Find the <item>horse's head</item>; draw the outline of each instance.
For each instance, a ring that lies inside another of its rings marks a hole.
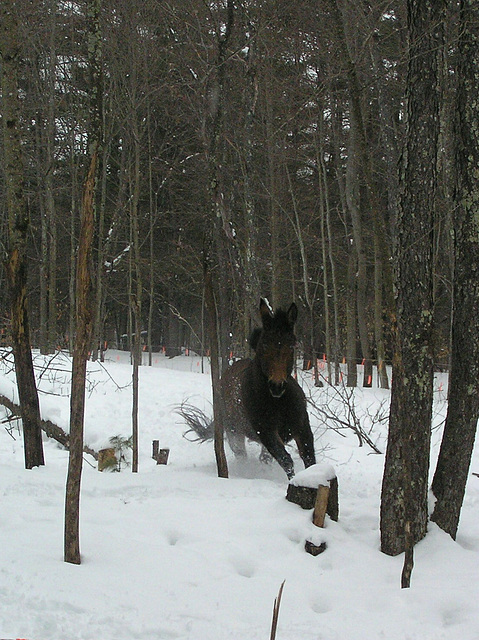
[[[278,308],[273,314],[266,300],[261,299],[260,306],[260,312],[263,326],[262,330],[254,332],[254,347],[256,351],[256,358],[260,365],[261,369],[267,380],[269,391],[273,397],[278,398],[284,394],[288,377],[292,374],[294,362],[294,350],[296,339],[293,328],[297,318],[297,307],[293,302],[287,311]]]

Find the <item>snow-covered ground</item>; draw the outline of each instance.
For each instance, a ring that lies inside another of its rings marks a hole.
[[[384,455],[373,454],[352,432],[327,429],[314,410],[311,414],[318,460],[334,467],[339,481],[340,518],[336,524],[328,519],[323,533],[328,549],[316,558],[304,552],[305,539],[315,535],[310,514],[285,500],[287,478],[277,464],[265,465],[258,461],[259,447],[250,444],[248,461],[239,465],[227,449],[230,479],[217,479],[212,443],[194,444],[181,437],[185,429],[174,407],[186,400],[210,413],[210,379],[196,356],[169,359],[156,355],[152,366],[140,369],[140,472],[99,473],[88,455],[84,464],[81,506],[81,566],[63,563],[63,513],[68,454],[51,441],[45,442],[46,467],[24,470],[22,440],[17,430],[0,429],[0,637],[36,640],[164,640],[176,638],[194,640],[266,640],[270,635],[272,605],[281,584],[285,580],[276,640],[479,640],[479,478],[470,476],[456,543],[431,523],[427,538],[416,547],[411,590],[399,589],[403,557],[390,558],[379,552],[379,502]],[[106,364],[89,363],[85,441],[96,450],[108,445],[109,437],[131,435],[131,370],[126,353],[108,351]],[[43,416],[67,430],[69,413],[69,358],[58,353],[40,379],[44,359],[35,354]],[[379,406],[386,413],[389,393],[375,388],[355,391],[354,406],[363,427],[367,430],[381,451],[385,449],[386,423],[373,419]],[[444,374],[435,380],[435,424],[433,435],[432,468],[438,451],[446,394]],[[17,399],[13,376],[5,359],[0,364],[0,393]],[[158,466],[151,458],[152,439],[171,450],[168,466]],[[327,387],[311,390],[317,406],[334,406],[337,401]],[[477,450],[471,471],[479,471]],[[303,466],[292,448],[297,471]],[[309,395],[310,375],[302,380]]]

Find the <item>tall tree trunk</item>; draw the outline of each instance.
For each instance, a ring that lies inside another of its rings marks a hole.
[[[371,386],[372,366],[371,350],[368,332],[367,311],[368,307],[367,300],[367,283],[366,255],[364,247],[363,234],[359,204],[357,161],[357,153],[356,136],[353,122],[348,153],[346,172],[345,196],[347,207],[351,217],[353,236],[353,249],[357,253],[356,299],[356,310],[359,336],[364,364],[363,379],[363,386]]]
[[[357,297],[356,276],[358,270],[357,263],[357,255],[353,239],[350,234],[348,225],[346,223],[346,249],[348,258],[346,309],[346,343],[347,387],[357,387],[357,326],[356,301]],[[342,212],[346,221],[348,217],[348,205],[346,201],[346,189],[341,162],[340,133],[343,127],[343,116],[339,101],[333,92],[332,103],[332,127],[335,170]],[[350,198],[354,197],[350,193]]]
[[[39,284],[40,290],[39,313],[40,315],[39,320],[38,345],[41,354],[45,355],[49,353],[48,346],[48,223],[45,212],[45,204],[42,192],[38,196],[38,203],[40,219],[40,263],[39,276],[40,280]],[[44,128],[42,114],[40,110],[36,113],[37,125],[35,132],[36,136],[36,147],[37,179],[40,185],[43,181],[44,171],[44,162],[41,132]]]
[[[346,310],[347,324],[347,340],[346,353],[347,375],[346,387],[356,387],[358,379],[357,372],[357,354],[356,309],[356,284],[357,258],[354,250],[349,246],[348,273]]]
[[[323,301],[325,344],[325,351],[327,367],[327,380],[329,384],[333,384],[332,378],[331,359],[331,333],[330,322],[329,293],[328,264],[326,246],[326,214],[325,195],[322,188],[319,195],[320,205],[320,223],[321,245],[323,284]]]
[[[280,306],[282,301],[282,275],[280,234],[282,218],[280,208],[278,204],[278,166],[280,162],[276,141],[276,133],[274,129],[274,119],[272,94],[274,89],[273,71],[269,68],[265,86],[266,95],[265,100],[266,155],[267,159],[267,181],[270,224],[271,250],[271,298],[269,302],[273,308]]]
[[[393,556],[406,550],[411,559],[412,544],[424,537],[427,531],[428,511],[428,482],[433,386],[433,363],[432,340],[433,318],[433,241],[437,146],[439,131],[439,86],[438,61],[442,45],[443,2],[438,0],[408,0],[408,19],[409,45],[406,96],[406,135],[400,181],[402,189],[397,226],[396,273],[398,342],[394,365],[388,441],[381,497],[381,550]],[[403,586],[408,586],[408,579],[404,579]]]
[[[334,384],[338,386],[340,377],[339,355],[340,343],[339,316],[338,303],[339,305],[338,285],[336,273],[336,267],[333,254],[334,239],[332,232],[330,205],[326,166],[324,160],[324,154],[322,148],[320,148],[320,174],[322,179],[324,198],[324,202],[326,217],[326,224],[328,244],[328,258],[330,266],[332,293],[333,291],[333,312],[334,334],[334,345],[332,354],[334,362]]]
[[[132,346],[133,358],[133,372],[132,376],[133,390],[132,417],[132,472],[138,472],[138,465],[139,425],[138,421],[139,397],[139,368],[142,360],[141,329],[142,331],[141,320],[142,292],[140,242],[138,212],[140,189],[140,146],[139,133],[135,113],[134,115],[133,135],[134,139],[134,172],[132,181],[133,185],[133,191],[131,205],[131,226],[132,248],[130,252],[134,261],[133,270],[134,274],[131,301],[132,313],[134,321],[134,337]]]
[[[222,140],[224,120],[224,88],[226,56],[234,22],[234,4],[232,0],[227,0],[225,20],[217,25],[216,38],[216,57],[211,75],[209,91],[209,102],[206,114],[205,133],[205,141],[209,181],[209,194],[210,208],[209,225],[211,225],[212,238],[204,257],[205,299],[208,316],[207,323],[211,354],[211,370],[213,389],[213,410],[215,418],[215,450],[219,476],[224,478],[228,475],[224,450],[221,402],[218,388],[220,372],[223,365],[225,344],[223,338],[225,331],[224,317],[218,318],[215,290],[218,289],[221,302],[220,307],[223,315],[227,313],[226,300],[226,278],[227,268],[225,238],[227,224],[225,219],[224,202],[221,186],[222,175],[220,158],[222,154]],[[214,263],[212,263],[212,254],[207,255],[214,246]],[[217,276],[220,272],[223,277]]]
[[[4,167],[8,216],[8,250],[6,268],[11,314],[11,330],[18,391],[21,409],[24,438],[25,467],[29,469],[44,464],[39,404],[33,367],[27,306],[27,243],[29,227],[29,220],[24,191],[24,169],[21,146],[20,121],[20,108],[18,92],[18,76],[20,49],[21,45],[17,19],[21,13],[19,3],[14,0],[6,0],[0,4],[0,48],[2,64],[2,111],[4,154]]]
[[[479,317],[477,311],[477,303],[479,299],[479,220],[478,213],[479,191],[479,177],[476,170],[479,165],[479,86],[478,81],[479,57],[479,7],[474,0],[461,0],[460,7],[458,54],[457,128],[455,137],[456,181],[454,216],[453,225],[455,262],[453,284],[452,353],[449,387],[449,403],[441,447],[433,481],[432,488],[437,501],[431,518],[455,540],[467,481],[479,415]]]
[[[69,281],[68,293],[69,295],[69,312],[68,335],[68,348],[71,355],[73,354],[75,329],[76,323],[75,316],[76,296],[75,298],[76,282],[76,227],[75,223],[77,211],[77,203],[79,199],[77,195],[78,181],[78,174],[74,151],[74,143],[75,133],[73,129],[71,135],[72,139],[70,164],[71,170],[71,205],[70,226]]]
[[[99,357],[101,362],[104,360],[103,331],[104,324],[105,292],[105,238],[105,213],[107,190],[108,162],[110,153],[109,144],[105,143],[103,150],[103,158],[101,164],[101,195],[98,209],[97,240],[96,259],[97,259],[95,279],[95,312],[93,329],[91,350],[92,354],[92,361],[94,361]]]
[[[383,306],[383,274],[382,255],[378,245],[379,239],[376,233],[374,239],[374,253],[375,257],[374,268],[375,294],[374,309],[375,325],[375,335],[377,362],[377,371],[380,387],[384,389],[389,389],[389,382],[386,368],[385,355],[384,323],[383,318],[384,309]]]
[[[148,139],[148,181],[149,203],[149,280],[148,326],[147,328],[148,336],[148,365],[152,367],[152,352],[153,348],[152,341],[152,334],[155,290],[155,254],[154,235],[157,212],[157,199],[153,190],[152,167],[151,121],[151,115],[149,107],[148,109],[148,119],[147,123]]]
[[[254,128],[258,89],[256,50],[257,31],[253,21],[248,20],[246,27],[246,47],[247,51],[246,60],[246,99],[244,177],[244,221],[246,238],[245,243],[244,269],[245,283],[244,316],[244,329],[243,334],[244,346],[246,347],[256,314],[257,302],[261,295],[258,270],[257,249],[257,218],[253,185],[254,168],[253,163],[254,137]]]
[[[92,261],[92,251],[95,227],[95,204],[98,187],[98,167],[102,143],[102,96],[101,29],[100,24],[101,0],[88,0],[87,8],[89,67],[91,81],[90,92],[90,125],[88,151],[88,166],[83,188],[76,280],[76,331],[73,354],[70,412],[70,445],[69,462],[66,487],[65,512],[64,561],[80,565],[79,522],[80,493],[82,466],[86,370],[91,341],[94,318],[94,301],[92,287],[93,270]]]
[[[54,190],[55,158],[55,98],[56,64],[55,36],[56,28],[56,0],[50,3],[51,22],[49,59],[48,60],[48,102],[46,122],[46,164],[45,187],[45,215],[48,227],[48,351],[53,352],[58,344],[57,319],[57,226]]]

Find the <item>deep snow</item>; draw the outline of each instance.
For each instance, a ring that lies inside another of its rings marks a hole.
[[[239,465],[227,449],[230,479],[217,479],[212,444],[194,444],[181,437],[185,427],[173,409],[185,399],[210,412],[210,377],[201,373],[200,358],[183,356],[170,360],[156,354],[153,366],[140,368],[140,472],[99,473],[87,455],[83,471],[81,509],[81,566],[63,563],[63,510],[68,454],[51,441],[45,443],[46,466],[28,471],[23,468],[22,440],[18,430],[0,429],[0,638],[27,638],[31,640],[134,640],[139,639],[268,640],[273,602],[284,579],[285,583],[279,618],[277,640],[459,640],[479,640],[479,478],[470,476],[456,544],[432,523],[427,538],[416,547],[411,590],[399,589],[403,557],[391,558],[379,552],[379,501],[384,455],[374,454],[349,431],[336,432],[322,424],[314,411],[311,415],[318,460],[334,467],[339,481],[340,518],[338,523],[327,521],[325,530],[314,530],[310,513],[286,501],[287,478],[277,464],[265,465],[258,461],[259,447],[250,444],[248,462]],[[131,368],[125,353],[108,352],[106,364],[90,363],[84,440],[96,450],[106,446],[110,437],[131,435]],[[59,353],[42,374],[44,359],[35,353],[42,414],[67,430],[69,414],[69,358]],[[378,406],[387,412],[388,392],[375,388],[355,391],[355,406],[367,430]],[[435,425],[440,425],[445,413],[445,375],[435,380]],[[0,393],[16,399],[14,380],[7,360],[0,362]],[[304,552],[304,540],[319,535],[329,544],[325,553],[315,558]],[[168,466],[157,466],[151,458],[152,439],[171,449]],[[386,422],[374,424],[371,436],[383,452],[385,448]],[[311,389],[316,403],[334,403],[329,389]],[[441,438],[441,426],[434,426],[432,469]],[[303,468],[296,451],[292,448],[297,471]],[[477,449],[471,471],[479,471]],[[309,395],[309,376],[302,380]]]

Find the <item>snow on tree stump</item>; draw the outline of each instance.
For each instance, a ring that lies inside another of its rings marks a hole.
[[[106,448],[98,451],[98,470],[101,472],[105,470],[111,470],[116,468],[118,463],[116,456],[115,449],[113,448]]]
[[[334,469],[330,465],[316,464],[295,475],[289,483],[286,497],[289,501],[299,505],[304,509],[314,509],[312,521],[316,527],[323,528],[326,514],[333,520],[337,522],[339,514],[338,483]],[[305,550],[312,555],[318,555],[326,549],[326,542],[306,540]]]
[[[167,465],[170,449],[166,448],[162,449],[159,448],[159,440],[153,440],[152,445],[152,458],[157,461],[157,465]]]

